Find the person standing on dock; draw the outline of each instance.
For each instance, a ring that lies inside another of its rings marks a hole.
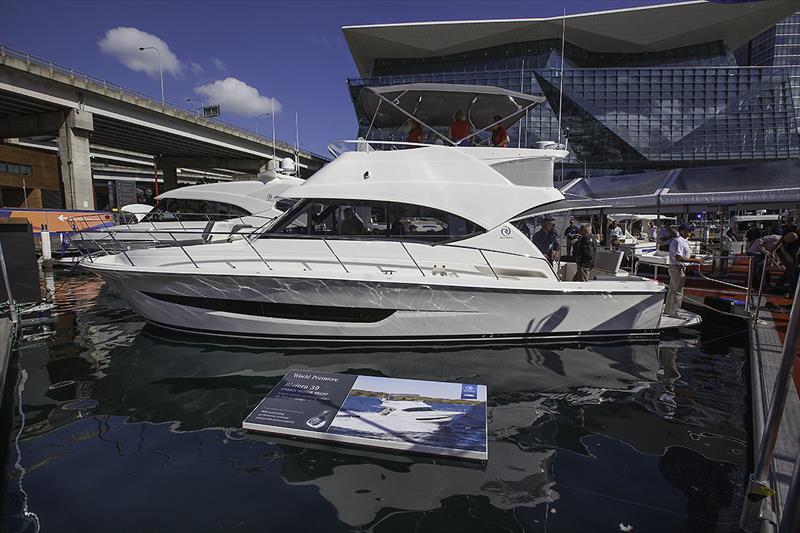
[[[608,230],[607,243],[608,247],[613,250],[617,249],[622,242],[623,236],[624,238],[624,233],[622,229],[614,219],[610,223]]]
[[[655,222],[652,220],[649,221],[647,234],[649,242],[656,242],[658,237],[658,229]]]
[[[678,312],[682,305],[684,285],[686,274],[686,267],[690,264],[703,264],[701,259],[692,257],[688,240],[695,228],[691,225],[687,224],[681,224],[678,230],[678,235],[670,241],[669,248],[669,280],[668,293],[666,298],[665,315],[678,319]]]
[[[558,242],[558,236],[555,230],[552,218],[546,217],[542,222],[541,229],[532,236],[531,240],[541,252],[551,265],[557,256],[560,246]]]
[[[588,281],[590,272],[594,266],[595,255],[597,244],[590,224],[581,224],[579,231],[579,237],[574,246],[574,255],[577,268],[573,281]]]
[[[766,235],[756,239],[747,250],[746,254],[752,258],[752,265],[751,284],[754,289],[760,286],[761,278],[767,256],[772,257],[774,262],[780,260],[786,270],[785,277],[789,287],[794,288],[796,268],[794,260],[786,251],[786,247],[791,247],[798,242],[798,233],[790,232],[783,235],[774,234]],[[769,271],[764,273],[765,284],[769,284]]]
[[[566,245],[567,249],[566,254],[568,255],[572,255],[572,250],[575,244],[580,237],[580,230],[581,226],[576,223],[575,219],[571,217],[569,221],[569,224],[564,232],[564,236],[566,240]]]

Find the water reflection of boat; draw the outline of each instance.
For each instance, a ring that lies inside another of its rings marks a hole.
[[[435,409],[423,401],[397,400],[383,400],[380,404],[381,411],[377,412],[358,412],[347,410],[347,406],[337,415],[332,424],[336,428],[372,433],[405,431],[410,432],[430,432],[438,430],[441,425],[447,424],[464,413],[457,411],[445,411]]]

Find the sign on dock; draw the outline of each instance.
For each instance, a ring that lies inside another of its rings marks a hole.
[[[247,430],[377,448],[482,460],[488,459],[486,389],[485,385],[424,381],[297,370],[288,372],[276,386],[244,420],[243,427]]]

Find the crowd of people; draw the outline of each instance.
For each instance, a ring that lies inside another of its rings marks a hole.
[[[746,243],[746,255],[753,258],[751,262],[752,268],[751,282],[758,288],[765,261],[769,259],[771,265],[780,267],[782,272],[776,283],[771,283],[768,269],[765,281],[765,290],[782,294],[794,292],[798,282],[798,262],[800,251],[800,233],[793,217],[788,216],[781,218],[781,224],[768,230],[754,223],[742,236]],[[669,254],[669,292],[666,309],[667,314],[675,316],[681,305],[684,282],[688,268],[703,261],[692,256],[689,241],[697,228],[690,224],[672,225],[666,221],[659,224],[651,220],[644,232],[650,242],[656,243],[658,249]],[[594,266],[596,253],[600,238],[593,229],[592,224],[578,224],[574,218],[570,218],[569,223],[563,233],[563,241],[566,247],[566,253],[561,259],[576,263],[577,271],[573,281],[587,281]],[[521,223],[517,226],[536,246],[550,265],[559,259],[561,248],[559,236],[553,218],[547,216],[541,220],[539,230],[532,233],[527,224]],[[605,230],[605,244],[612,250],[617,249],[624,239],[625,233],[618,223],[611,220]],[[735,230],[728,229],[720,238],[736,240]]]

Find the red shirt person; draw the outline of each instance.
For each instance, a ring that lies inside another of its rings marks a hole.
[[[454,119],[450,126],[449,133],[450,139],[457,144],[464,139],[470,136],[471,132],[471,127],[468,121],[467,123],[465,112],[462,110],[458,110],[454,116]]]
[[[424,140],[423,130],[421,125],[418,121],[410,119],[409,121],[410,125],[410,129],[405,142],[413,143],[417,143],[421,144]]]
[[[492,129],[491,144],[494,147],[507,147],[510,142],[507,130],[499,123]],[[497,115],[493,117],[493,122],[497,122],[501,120],[502,116]]]

